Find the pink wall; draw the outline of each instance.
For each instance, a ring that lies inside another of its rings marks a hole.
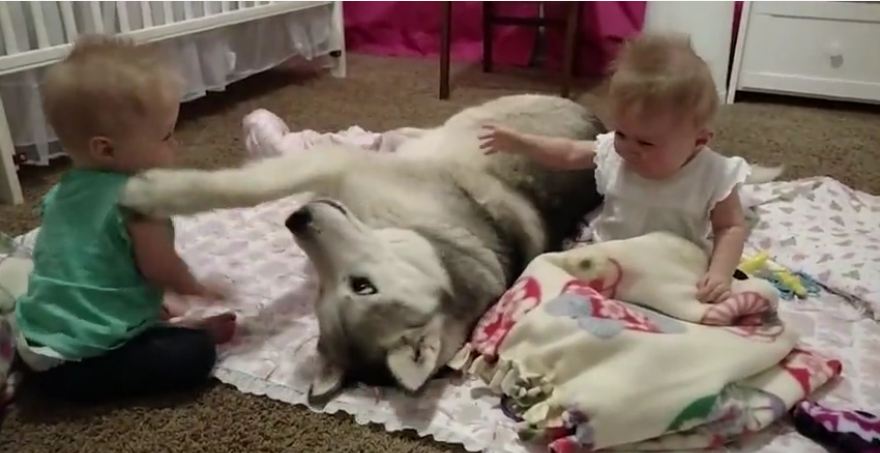
[[[439,54],[443,2],[389,2],[345,2],[343,6],[347,47],[349,51],[389,56],[412,56],[434,58]],[[644,24],[645,2],[582,2],[580,49],[578,56],[580,74],[600,75],[616,52],[617,46],[625,39],[638,33]],[[480,60],[482,52],[482,2],[454,2],[453,7],[451,58],[455,61],[475,62]],[[533,51],[536,30],[531,27],[495,27],[493,58],[500,65],[526,65]],[[554,69],[560,67],[563,42],[563,31],[551,26],[547,36],[548,52],[547,67]],[[496,12],[507,15],[537,16],[538,2],[496,2]],[[564,10],[563,2],[545,2],[547,16],[560,15]]]

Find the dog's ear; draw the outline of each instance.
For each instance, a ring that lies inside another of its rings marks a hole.
[[[318,402],[325,401],[331,397],[343,386],[349,358],[348,354],[346,334],[337,311],[331,305],[319,303],[316,308],[319,330],[319,336],[317,348],[321,363],[321,368],[313,379],[309,391],[309,399]]]
[[[341,388],[345,377],[343,368],[331,362],[324,358],[322,358],[323,363],[317,375],[314,377],[309,389],[309,401],[318,402],[326,401]]]
[[[388,369],[397,382],[405,389],[412,392],[418,391],[436,371],[442,345],[442,318],[438,316],[433,319],[426,325],[413,329],[403,336],[387,353],[386,362]]]
[[[345,377],[345,369],[337,352],[338,345],[328,346],[328,336],[323,336],[318,343],[318,351],[321,364],[317,374],[313,378],[312,382],[309,389],[309,400],[315,402],[322,402],[327,400],[335,394],[343,385]]]

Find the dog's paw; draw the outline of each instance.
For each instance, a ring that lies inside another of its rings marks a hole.
[[[246,134],[251,130],[255,128],[261,128],[275,132],[276,132],[282,135],[289,133],[290,131],[286,123],[279,117],[275,114],[263,108],[259,108],[246,115],[241,122]]]
[[[245,147],[249,154],[258,157],[268,157],[282,155],[287,148],[281,146],[285,138],[290,132],[288,126],[281,118],[269,111],[264,109],[257,109],[245,116],[242,123],[243,127],[245,142]]]
[[[186,183],[182,184],[186,177],[177,176],[175,170],[156,169],[144,172],[129,179],[120,195],[119,204],[123,207],[144,215],[155,217],[168,217],[179,212],[184,205],[182,204],[186,197]]]

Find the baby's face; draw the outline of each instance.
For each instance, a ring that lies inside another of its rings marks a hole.
[[[699,148],[707,143],[711,135],[710,130],[697,128],[692,122],[673,112],[660,112],[653,114],[644,114],[637,111],[618,109],[612,114],[612,125],[615,131],[615,150],[632,170],[644,178],[658,180],[671,177],[689,161]]]
[[[151,109],[151,113],[141,120],[136,128],[119,135],[116,145],[117,152],[114,158],[118,170],[133,173],[153,168],[170,166],[174,162],[177,144],[174,136],[174,132],[179,110],[179,103],[175,100],[159,103]]]

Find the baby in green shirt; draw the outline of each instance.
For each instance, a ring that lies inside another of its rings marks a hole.
[[[231,313],[173,324],[162,321],[176,314],[162,308],[164,292],[215,300],[224,298],[221,287],[196,280],[175,250],[173,225],[169,220],[147,218],[123,210],[116,201],[129,176],[144,170],[172,165],[176,150],[174,135],[182,84],[154,46],[141,46],[113,37],[92,36],[79,39],[67,58],[48,69],[41,89],[46,116],[74,165],[43,199],[42,223],[34,249],[34,266],[27,293],[17,301],[14,318],[19,354],[45,392],[68,399],[91,400],[189,388],[206,381],[216,361],[216,344],[229,340],[235,331],[235,316]]]

